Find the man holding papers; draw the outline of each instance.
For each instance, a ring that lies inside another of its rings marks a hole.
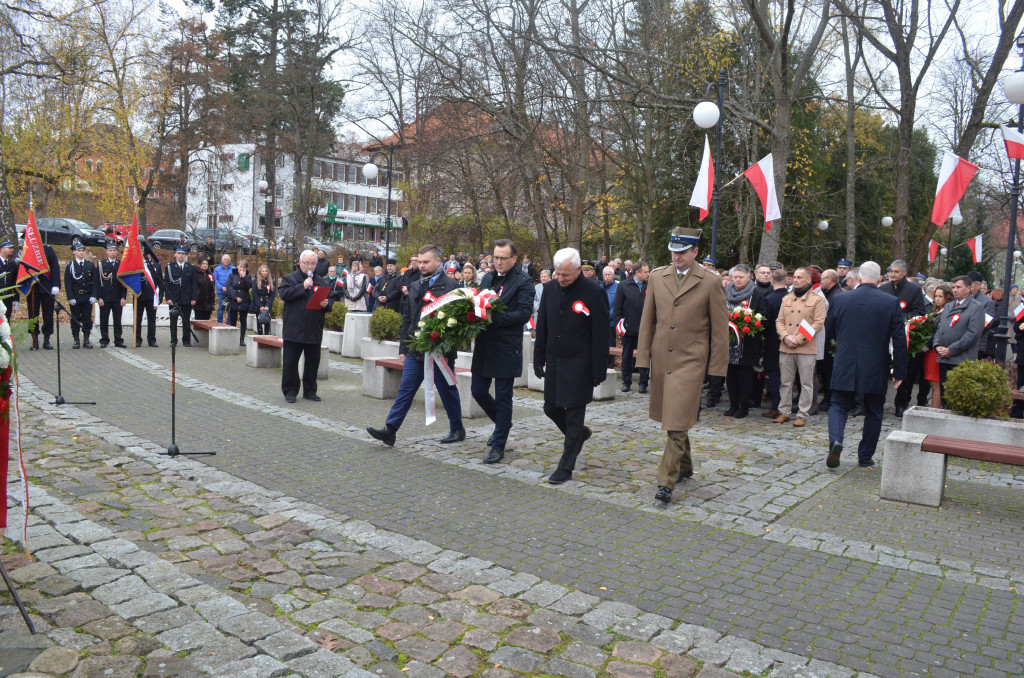
[[[828,315],[826,333],[836,339],[836,352],[831,382],[832,404],[829,410],[829,447],[826,463],[829,469],[838,467],[842,450],[847,413],[853,408],[856,395],[862,393],[865,418],[862,438],[858,448],[858,460],[861,467],[873,467],[873,457],[880,433],[884,403],[888,387],[890,341],[892,348],[892,378],[897,389],[905,377],[908,347],[903,317],[898,298],[877,289],[881,273],[878,263],[866,261],[859,268],[860,283],[853,291],[835,297]]]
[[[317,376],[325,315],[338,294],[332,287],[327,279],[314,275],[318,260],[316,254],[310,250],[305,250],[299,256],[299,269],[283,277],[277,292],[284,303],[282,330],[283,347],[282,354],[282,391],[287,402],[294,403],[301,387],[303,399],[316,402],[322,400],[317,394]],[[298,368],[299,358],[304,355],[305,359],[301,383]]]
[[[794,273],[793,290],[783,298],[776,324],[776,329],[780,339],[779,365],[781,380],[779,414],[773,421],[780,424],[789,421],[792,413],[792,392],[797,376],[800,380],[799,410],[793,425],[799,427],[805,426],[814,398],[813,380],[818,352],[818,334],[824,326],[826,317],[826,303],[824,297],[812,291],[812,280],[810,271],[805,268],[797,268]]]

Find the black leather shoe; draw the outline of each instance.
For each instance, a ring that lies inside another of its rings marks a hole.
[[[858,463],[859,467],[864,468],[870,468],[874,466],[874,464],[873,460],[868,460],[870,461],[859,461]]]
[[[823,399],[818,405],[818,409],[821,411],[828,411],[828,410],[830,406],[830,401],[826,400]]]
[[[694,473],[692,469],[688,470],[681,471],[678,477],[677,482],[681,482],[684,480],[689,479],[693,477]]]
[[[105,348],[109,345],[109,341],[107,340],[101,340],[99,343],[100,349]]]
[[[396,439],[396,432],[386,425],[378,430],[371,427],[367,427],[367,431],[373,438],[382,442],[389,446],[393,446]]]
[[[159,347],[156,341],[149,341],[148,344],[149,347],[157,348]]]
[[[747,417],[749,413],[749,409],[746,407],[738,408],[733,418],[741,419]]]
[[[483,460],[483,464],[494,464],[498,463],[503,459],[504,455],[504,451],[491,447],[488,453]]]
[[[92,349],[93,345],[87,340],[86,339],[83,343],[83,347],[86,349]]]
[[[488,438],[486,443],[487,447],[491,447],[494,445],[495,439],[495,435],[492,433]]]
[[[184,341],[182,342],[184,347],[191,347],[192,345],[190,341]]]
[[[135,347],[137,348],[142,346],[142,342],[140,341],[136,341],[135,343]]]
[[[310,394],[308,395],[304,395],[302,399],[315,402],[319,402],[322,400],[318,395],[314,394]]]
[[[840,457],[843,447],[842,443],[835,442],[830,445],[826,461],[826,466],[831,469],[837,468],[840,463]]]
[[[572,478],[572,472],[559,468],[548,478],[548,484],[557,485],[564,483]]]
[[[641,385],[640,387],[639,385],[638,391],[640,394],[644,394],[648,393],[648,389],[647,386],[645,386]]]
[[[723,416],[732,417],[736,415],[738,411],[738,408],[730,406],[723,414]]]
[[[290,395],[285,395],[285,398],[288,403],[295,403],[296,401],[296,396],[294,395],[288,394]]]
[[[465,429],[459,429],[451,432],[438,441],[443,444],[448,444],[458,442],[465,440]]]
[[[849,417],[858,417],[864,415],[864,411],[862,407],[856,407],[847,413]]]
[[[80,349],[81,347],[80,341],[77,339],[75,339],[72,346],[72,349]]]
[[[624,384],[621,388],[622,392],[626,393],[630,392],[631,388],[631,385],[628,385]]]
[[[53,350],[53,347],[48,336],[44,338],[43,347],[44,350]]]
[[[900,417],[904,416],[905,408],[901,406],[896,406],[894,412],[896,417]]]
[[[656,494],[655,499],[663,504],[668,505],[671,501],[672,491],[669,487],[659,486]]]
[[[116,340],[113,345],[117,348],[128,348],[123,340]]]
[[[593,433],[592,429],[589,427],[584,427],[585,431],[584,432],[583,443],[584,443],[592,437]]]

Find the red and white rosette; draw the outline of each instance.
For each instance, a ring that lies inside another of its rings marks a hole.
[[[475,290],[472,288],[463,288],[467,297],[470,298],[473,305],[475,315],[482,320],[488,320],[488,312],[492,306],[493,300],[500,298],[498,293],[488,289],[484,290]]]
[[[950,328],[954,327],[961,317],[959,313],[955,313],[951,315],[950,322]]]
[[[581,300],[576,300],[572,306],[572,310],[577,313],[581,313],[589,317],[590,313],[589,309],[587,307]]]

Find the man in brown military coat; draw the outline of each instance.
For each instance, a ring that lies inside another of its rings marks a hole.
[[[657,269],[650,274],[647,299],[642,316],[638,340],[636,367],[650,369],[650,418],[660,422],[667,433],[667,442],[659,470],[657,500],[667,505],[677,482],[694,474],[688,432],[696,423],[700,406],[700,395],[704,375],[725,376],[728,365],[728,317],[725,294],[720,277],[695,264],[701,230],[677,228],[672,231],[668,248],[672,255],[672,265]]]

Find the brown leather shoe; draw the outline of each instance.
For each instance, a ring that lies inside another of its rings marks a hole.
[[[806,419],[802,417],[799,417],[794,420],[793,425],[795,427],[804,427],[806,424]]]
[[[780,413],[779,410],[773,409],[772,410],[762,413],[761,416],[767,418],[773,419],[779,416]]]
[[[773,423],[785,423],[789,421],[789,417],[784,414],[779,414],[774,420],[773,418]]]

